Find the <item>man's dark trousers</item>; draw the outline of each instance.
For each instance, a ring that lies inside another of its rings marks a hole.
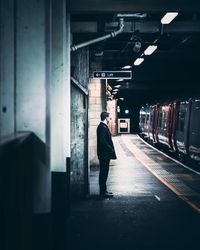
[[[107,190],[106,182],[108,177],[109,167],[110,159],[108,158],[101,158],[100,160],[99,158],[100,167],[99,178],[100,194],[100,195],[105,194],[105,193]]]

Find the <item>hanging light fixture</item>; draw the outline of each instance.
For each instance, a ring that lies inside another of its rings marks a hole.
[[[152,45],[148,46],[148,47],[144,52],[145,55],[150,55],[157,49],[157,45]]]
[[[134,65],[137,66],[141,64],[144,60],[144,58],[138,58],[134,61]]]
[[[161,23],[164,24],[169,24],[178,14],[178,12],[169,12],[165,14],[161,20]]]

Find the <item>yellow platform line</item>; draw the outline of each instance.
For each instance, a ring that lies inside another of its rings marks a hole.
[[[124,142],[131,151],[132,149],[134,153],[135,151],[134,155],[137,159],[139,161],[157,178],[158,179],[166,186],[172,191],[181,199],[185,202],[196,211],[199,213],[200,213],[200,208],[192,202],[186,197],[177,190],[160,176],[151,169],[145,161],[146,161],[149,163],[157,163],[155,162],[138,149],[137,148],[136,146],[131,143],[133,142],[128,142],[128,137],[126,137],[124,141]]]
[[[186,197],[183,195],[173,187],[161,177],[150,168],[146,163],[142,161],[136,156],[136,157],[150,172],[158,179],[166,186],[175,193],[175,194],[189,205],[199,213],[200,213],[200,208],[193,203]]]

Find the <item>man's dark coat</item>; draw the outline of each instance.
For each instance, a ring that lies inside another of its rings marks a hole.
[[[116,155],[110,131],[107,125],[102,122],[98,125],[97,132],[97,154],[99,159],[116,159]]]

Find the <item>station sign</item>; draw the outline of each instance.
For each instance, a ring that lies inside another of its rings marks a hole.
[[[132,71],[94,71],[93,74],[93,78],[98,79],[132,79]]]

